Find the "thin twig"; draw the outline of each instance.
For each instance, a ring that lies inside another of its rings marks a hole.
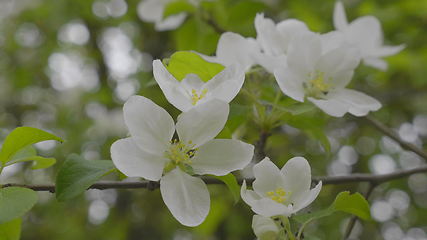
[[[377,129],[401,145],[401,147],[407,150],[411,151],[415,153],[427,161],[427,152],[426,152],[419,148],[415,145],[407,142],[400,138],[396,132],[392,129],[389,128],[385,125],[379,121],[370,116],[366,116],[365,119],[372,125]]]
[[[265,151],[266,143],[268,139],[268,138],[271,134],[270,132],[266,131],[261,131],[258,141],[255,144],[255,161],[258,162],[262,160],[266,155]]]
[[[414,174],[427,172],[427,164],[426,166],[408,170],[402,170],[387,174],[381,174],[377,175],[373,174],[354,174],[343,176],[331,176],[313,177],[312,181],[315,183],[322,181],[323,185],[333,185],[358,182],[367,182],[376,185],[393,180],[410,176]],[[89,189],[98,189],[102,190],[107,189],[136,189],[145,188],[151,190],[156,189],[160,186],[158,182],[148,181],[131,182],[119,182],[115,181],[107,182],[98,182],[89,187]],[[2,184],[0,188],[11,187],[22,187],[31,189],[37,191],[44,191],[55,192],[55,184],[43,184],[37,185],[13,183]],[[201,177],[206,184],[223,184],[223,182],[217,179],[213,178]],[[242,184],[243,180],[250,184],[255,180],[252,178],[244,179],[238,179],[238,183]]]

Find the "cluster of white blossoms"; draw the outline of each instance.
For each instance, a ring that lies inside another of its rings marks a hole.
[[[261,13],[255,17],[256,38],[245,38],[235,33],[226,32],[220,38],[215,56],[201,55],[205,60],[222,64],[226,68],[206,82],[201,80],[200,76],[191,73],[179,80],[158,60],[153,61],[153,75],[168,101],[182,112],[178,117],[176,123],[166,111],[147,98],[140,96],[133,96],[124,105],[124,119],[130,133],[130,137],[116,141],[111,148],[112,159],[117,168],[129,177],[140,177],[153,181],[160,181],[160,192],[165,203],[174,217],[182,224],[188,226],[196,226],[203,222],[209,212],[210,204],[210,196],[206,185],[199,176],[207,174],[218,176],[223,176],[246,167],[252,160],[254,153],[254,146],[235,139],[214,139],[225,126],[229,113],[229,104],[242,88],[246,73],[253,65],[261,65],[275,77],[282,92],[297,101],[310,101],[329,115],[342,116],[348,112],[356,116],[362,116],[379,109],[381,105],[377,100],[360,92],[346,88],[352,78],[355,69],[362,60],[365,64],[385,70],[386,64],[380,57],[391,55],[401,50],[403,46],[393,47],[383,46],[381,27],[375,17],[363,17],[351,23],[347,22],[342,4],[338,2],[335,7],[334,21],[337,31],[324,34],[312,33],[304,23],[295,19],[289,19],[276,24]],[[304,157],[296,157],[289,160],[281,170],[267,158],[253,166],[254,177],[253,190],[248,190],[244,181],[241,190],[241,197],[252,209],[256,214],[253,219],[253,227],[256,234],[261,240],[278,234],[281,225],[276,222],[278,217],[289,217],[310,204],[318,195],[322,186],[321,181],[311,190],[311,167]],[[158,28],[164,24],[161,16],[166,0],[146,0],[140,7],[144,9],[149,3],[159,8],[158,12],[151,12]]]
[[[356,116],[365,116],[371,111],[377,111],[381,106],[380,102],[364,93],[346,88],[353,76],[354,71],[362,60],[364,64],[383,70],[387,69],[387,64],[381,57],[389,56],[397,53],[403,49],[404,45],[394,46],[384,46],[381,26],[378,20],[372,16],[365,16],[348,23],[342,2],[336,2],[334,16],[334,23],[336,30],[325,34],[315,33],[309,30],[305,23],[295,19],[287,19],[276,24],[262,14],[258,14],[255,19],[256,39],[243,37],[235,33],[227,32],[222,35],[219,41],[215,57],[202,56],[207,60],[213,61],[228,66],[236,63],[245,72],[254,65],[261,65],[267,71],[273,74],[282,92],[288,96],[300,102],[309,101],[331,116],[340,117],[347,112]]]

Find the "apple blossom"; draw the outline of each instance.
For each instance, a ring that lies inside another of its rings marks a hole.
[[[222,34],[219,40],[217,45],[216,56],[208,56],[200,54],[204,59],[211,62],[215,62],[221,64],[225,66],[230,66],[234,64],[238,64],[243,71],[249,70],[256,62],[256,58],[260,53],[260,48],[256,40],[252,38],[245,38],[238,34],[231,32],[227,32]]]
[[[130,137],[116,141],[111,147],[111,157],[117,168],[127,176],[132,177],[141,177],[153,181],[160,181],[160,189],[163,200],[175,218],[185,226],[198,226],[207,216],[210,206],[209,192],[204,182],[199,178],[190,175],[195,174],[209,174],[221,176],[243,168],[251,161],[254,149],[252,145],[237,140],[227,139],[213,139],[223,128],[228,118],[229,108],[228,104],[219,100],[214,100],[207,102],[179,115],[176,126],[171,116],[165,110],[143,96],[132,96],[125,104],[123,109],[125,123],[129,129]],[[172,139],[176,130],[179,139]]]
[[[282,64],[286,61],[286,55],[288,50],[288,46],[292,38],[296,35],[302,32],[307,32],[309,31],[305,23],[295,19],[287,19],[276,24],[270,19],[264,17],[264,14],[257,14],[255,20],[255,26],[257,34],[257,40],[263,52],[257,55],[257,62],[272,74],[276,68],[282,68]]]
[[[144,0],[139,3],[138,8],[138,15],[140,19],[147,22],[151,22],[155,23],[155,30],[160,31],[173,30],[179,27],[184,21],[187,15],[186,13],[180,13],[163,18],[163,13],[166,5],[175,0]]]
[[[194,107],[214,99],[218,99],[228,103],[238,94],[244,82],[245,74],[240,68],[235,65],[227,67],[207,82],[203,82],[196,74],[189,74],[181,81],[179,81],[168,71],[160,60],[155,60],[153,63],[153,71],[154,77],[162,90],[167,100],[178,109],[182,111],[187,111]]]
[[[357,50],[348,46],[345,42],[342,34],[338,32],[333,32],[322,35],[306,32],[308,33],[302,33],[292,39],[289,45],[286,64],[283,68],[275,70],[274,74],[281,90],[290,97],[298,101],[303,102],[305,98],[312,102],[318,107],[331,116],[340,117],[348,112],[356,116],[364,116],[370,111],[376,111],[382,106],[377,100],[361,92],[345,88],[352,78],[355,69],[361,61]]]
[[[311,182],[311,171],[310,166],[306,159],[302,157],[294,157],[287,162],[281,170],[267,157],[255,165],[253,169],[255,177],[253,184],[253,190],[247,190],[246,183],[244,180],[241,190],[241,197],[252,209],[257,214],[265,217],[282,216],[289,216],[308,206],[318,195],[322,186],[322,182],[319,182],[316,187],[310,190]]]
[[[404,45],[394,46],[383,46],[383,32],[379,20],[373,16],[365,16],[357,19],[350,23],[348,23],[344,7],[341,1],[336,1],[333,18],[335,28],[344,34],[345,39],[348,43],[357,47],[363,60],[364,64],[382,70],[387,70],[387,63],[383,60],[379,58],[393,55],[401,51],[404,47]]]

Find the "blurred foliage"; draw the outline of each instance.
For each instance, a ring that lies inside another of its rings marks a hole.
[[[325,32],[332,30],[333,0],[322,1],[294,0],[281,1],[229,0],[205,1],[196,9],[181,8],[190,12],[186,20],[176,31],[156,32],[151,24],[140,21],[137,12],[139,1],[105,0],[90,1],[0,0],[0,137],[1,141],[14,128],[22,125],[36,127],[53,132],[65,140],[65,144],[57,145],[51,142],[36,145],[41,156],[54,156],[58,162],[53,168],[33,171],[24,163],[5,168],[1,182],[40,183],[51,183],[68,155],[77,153],[90,160],[110,159],[109,150],[112,142],[127,135],[121,113],[122,104],[132,94],[144,95],[164,107],[175,117],[180,113],[168,103],[152,77],[151,68],[152,59],[169,58],[175,51],[194,50],[206,54],[214,54],[219,36],[218,29],[236,32],[247,37],[256,37],[253,22],[256,12],[262,12],[276,21],[288,18],[297,18],[307,23],[311,30]],[[197,228],[182,227],[169,213],[161,198],[159,190],[91,190],[73,201],[58,202],[51,193],[39,192],[39,202],[31,212],[24,217],[22,239],[55,239],[59,240],[92,239],[116,240],[127,239],[254,239],[251,227],[252,213],[249,207],[239,201],[235,206],[233,197],[224,186],[209,186],[211,194],[211,211],[206,221]],[[382,153],[390,155],[395,168],[405,168],[401,152],[385,153],[381,134],[362,120],[349,116],[340,119],[332,118],[309,106],[301,106],[282,95],[273,79],[267,74],[255,76],[249,73],[243,89],[232,103],[229,121],[221,137],[238,137],[255,144],[264,130],[272,131],[266,145],[266,154],[281,167],[292,156],[300,155],[309,159],[314,175],[356,172],[376,172],[371,159]],[[423,0],[350,0],[344,1],[349,20],[364,15],[373,15],[379,18],[384,30],[385,42],[390,45],[406,44],[405,51],[387,59],[390,70],[382,72],[360,65],[351,84],[353,88],[360,90],[380,100],[384,107],[373,115],[386,124],[398,130],[402,123],[413,123],[414,118],[427,114],[427,13],[427,1]],[[402,210],[392,209],[392,216],[383,221],[370,222],[356,227],[356,239],[383,239],[385,228],[394,222],[405,232],[414,227],[427,228],[427,180],[424,175],[396,181],[380,185],[374,192],[370,202],[390,199],[392,190],[399,189],[407,193],[409,205]],[[307,226],[307,235],[316,233],[318,239],[339,239],[349,216],[337,214]],[[269,126],[259,125],[260,110],[268,118],[269,109],[258,109],[248,105],[252,101],[245,92],[259,97],[260,101],[273,103],[278,95],[278,106],[295,110],[295,114],[286,113],[279,119],[272,119]],[[340,190],[367,191],[364,184],[324,186],[318,199],[309,209],[322,209],[329,205]],[[353,146],[359,160],[351,165],[344,165],[337,160],[341,146]],[[419,136],[417,144],[422,146],[426,136]],[[119,179],[114,174],[109,179]]]

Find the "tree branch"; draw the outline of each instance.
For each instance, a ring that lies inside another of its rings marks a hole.
[[[387,126],[370,116],[366,116],[365,119],[373,126],[381,132],[400,144],[401,147],[407,150],[411,151],[415,153],[427,161],[427,153],[413,144],[407,142],[400,138],[396,132],[392,129],[388,128]]]
[[[427,164],[422,167],[408,170],[402,170],[387,174],[382,174],[378,175],[372,174],[354,174],[343,176],[331,176],[313,177],[312,181],[315,183],[322,181],[324,185],[333,185],[358,182],[368,182],[375,185],[401,178],[407,177],[414,174],[427,172]],[[115,181],[107,182],[98,182],[89,187],[89,189],[97,189],[101,190],[110,189],[134,189],[145,188],[151,190],[159,188],[159,182],[148,181],[142,180],[144,181],[132,182],[119,182]],[[55,191],[55,184],[49,184],[31,185],[15,183],[8,183],[2,185],[0,188],[13,187],[22,187],[31,189],[35,191],[48,191],[54,193]],[[206,184],[223,184],[223,182],[217,179],[213,178],[201,177]],[[254,181],[253,177],[248,179],[238,179],[239,184],[242,184],[243,180],[250,184]]]

